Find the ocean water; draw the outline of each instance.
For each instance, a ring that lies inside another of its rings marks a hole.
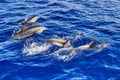
[[[120,80],[120,0],[0,0],[0,80]],[[49,29],[40,34],[34,34],[26,39],[20,40],[13,40],[10,38],[18,32],[20,20],[27,18],[34,15],[38,15],[41,17],[37,21],[37,23],[48,28]],[[44,40],[55,37],[59,38],[65,35],[65,38],[71,42],[73,47],[59,47],[49,43],[44,43]],[[81,51],[72,49],[90,42],[90,41],[94,41],[96,45],[96,48],[84,50]]]

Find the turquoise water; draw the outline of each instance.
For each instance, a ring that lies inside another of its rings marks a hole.
[[[0,80],[119,80],[120,78],[120,40],[120,1],[118,0],[75,0],[30,0],[1,0],[0,3],[0,66]],[[18,30],[18,26],[21,20],[29,17],[35,15],[39,15],[40,17],[37,22],[39,24],[48,28],[49,29],[40,34],[35,34],[25,39],[21,40],[12,40],[11,38]],[[92,39],[97,45],[97,47],[93,49],[83,50],[84,51],[74,50],[70,48],[72,47],[67,48],[63,48],[47,43],[43,45],[43,41],[49,38],[55,37],[59,38],[63,36],[64,35],[66,39],[71,41],[73,47],[78,47],[79,45],[83,45],[89,43]]]

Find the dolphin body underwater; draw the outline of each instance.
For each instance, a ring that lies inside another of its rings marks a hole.
[[[20,29],[20,31],[11,38],[14,39],[22,39],[30,36],[34,34],[34,33],[38,33],[39,34],[43,32],[45,30],[47,30],[47,28],[39,25],[30,27],[27,27],[26,24],[34,24],[37,20],[39,17],[40,16],[34,16],[30,18],[29,18],[25,20],[25,19],[21,22],[19,27]]]
[[[21,20],[21,21],[20,25],[31,24],[35,23],[39,18],[40,17],[36,15],[31,17],[30,18]]]
[[[94,42],[92,40],[90,43],[83,45],[79,46],[76,48],[74,49],[79,50],[85,50],[90,48],[94,48],[95,46]]]

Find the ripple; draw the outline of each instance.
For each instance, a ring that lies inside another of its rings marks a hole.
[[[115,65],[104,65],[104,67],[112,69],[120,70],[120,67],[119,67]]]

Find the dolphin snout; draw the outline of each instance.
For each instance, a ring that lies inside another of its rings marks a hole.
[[[17,39],[19,39],[21,38],[17,35],[16,35],[11,38],[15,40]]]
[[[44,27],[44,30],[47,30],[49,28]]]

